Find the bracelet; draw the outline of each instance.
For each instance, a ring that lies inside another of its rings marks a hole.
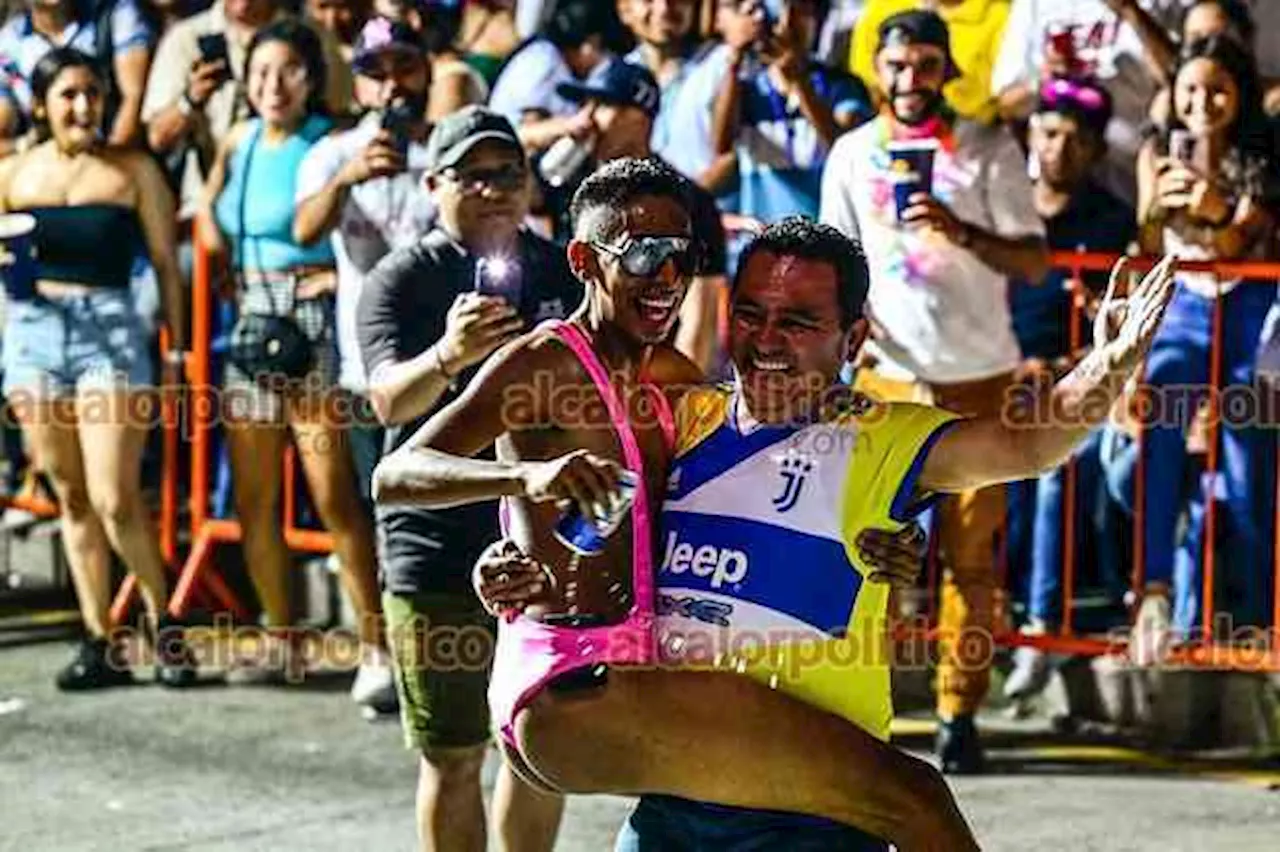
[[[444,378],[449,381],[452,387],[456,375],[449,372],[446,366],[443,358],[438,347],[434,345],[431,349],[437,369]]]
[[[176,104],[179,113],[185,117],[189,117],[201,109],[201,105],[197,104],[191,96],[188,91],[184,90],[180,95]]]

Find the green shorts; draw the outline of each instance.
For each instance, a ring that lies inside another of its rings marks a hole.
[[[487,703],[487,686],[496,634],[494,619],[482,610],[474,595],[427,593],[406,595],[385,592],[382,599],[400,703],[406,746],[415,750],[470,747],[486,743],[490,735],[490,718]]]

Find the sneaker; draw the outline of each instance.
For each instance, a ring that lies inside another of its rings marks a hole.
[[[985,757],[978,732],[972,714],[963,714],[948,720],[940,720],[935,743],[935,753],[939,760],[943,773],[955,775],[969,775],[983,773],[986,768]]]
[[[1149,593],[1144,596],[1139,608],[1130,634],[1129,649],[1129,657],[1135,665],[1143,667],[1153,666],[1163,660],[1169,648],[1172,634],[1171,621],[1171,607],[1167,596],[1159,593]]]
[[[193,685],[197,680],[197,662],[194,654],[186,642],[183,627],[172,619],[164,618],[159,621],[155,640],[156,658],[155,672],[157,681],[165,686],[173,688],[181,688]]]
[[[83,640],[79,645],[71,662],[58,673],[55,683],[58,689],[66,692],[83,691],[129,685],[133,683],[133,675],[121,649],[104,638]]]
[[[1013,669],[1004,683],[1003,692],[1005,698],[1011,701],[1021,701],[1029,699],[1039,694],[1047,687],[1051,672],[1048,654],[1040,648],[1029,646],[1020,646],[1013,653]]]
[[[371,709],[378,713],[392,713],[398,711],[398,698],[389,656],[385,650],[379,648],[368,651],[359,667],[350,691],[351,698],[355,703]]]
[[[294,660],[293,650],[288,638],[275,632],[263,631],[254,643],[252,653],[244,654],[239,647],[234,648],[235,657],[226,674],[226,682],[231,685],[253,686],[281,685],[303,679],[293,670]]]

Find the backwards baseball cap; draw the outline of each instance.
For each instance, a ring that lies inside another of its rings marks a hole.
[[[616,58],[606,63],[604,67],[596,69],[585,81],[561,83],[556,91],[562,98],[577,103],[592,100],[620,106],[635,106],[652,118],[657,114],[660,101],[660,89],[653,75],[643,66]]]
[[[428,170],[437,173],[457,165],[472,148],[485,141],[494,140],[508,144],[523,154],[523,149],[516,133],[509,121],[500,114],[478,105],[471,105],[462,108],[444,117],[437,122],[427,141],[426,164]]]
[[[375,65],[377,57],[387,52],[397,52],[419,58],[425,55],[422,43],[417,33],[405,23],[391,20],[385,17],[377,16],[367,21],[360,31],[353,49],[352,68],[357,73],[363,73],[369,70]]]
[[[877,53],[889,46],[930,45],[939,48],[944,54],[947,66],[946,79],[951,80],[960,76],[960,71],[951,52],[948,26],[936,12],[923,9],[912,9],[894,15],[884,20],[878,31]]]

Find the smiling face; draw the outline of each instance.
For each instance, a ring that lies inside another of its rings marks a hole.
[[[1237,84],[1225,68],[1209,58],[1201,57],[1184,64],[1178,72],[1174,86],[1174,103],[1176,116],[1193,135],[1203,138],[1227,132],[1239,116],[1239,90]]]
[[[509,143],[491,139],[479,143],[469,150],[457,165],[429,178],[429,186],[437,202],[442,222],[463,244],[474,250],[485,250],[489,247],[506,247],[514,240],[529,207],[530,191],[527,169],[522,152]]]
[[[102,82],[90,68],[83,66],[71,66],[61,71],[53,81],[39,111],[48,123],[51,135],[60,149],[70,152],[86,150],[100,139],[104,111]]]
[[[580,278],[593,284],[589,296],[601,319],[611,322],[630,338],[646,345],[660,343],[668,337],[678,317],[679,308],[689,285],[688,266],[671,257],[650,276],[641,276],[630,273],[615,252],[626,248],[629,242],[647,237],[665,237],[690,238],[691,230],[688,212],[674,199],[663,196],[640,196],[630,200],[623,213],[620,231],[607,240],[605,249],[578,240],[570,245],[570,260]]]
[[[750,257],[740,275],[732,305],[729,347],[744,402],[752,417],[763,423],[784,424],[808,414],[838,379],[840,368],[865,338],[866,320],[856,320],[849,329],[843,329],[837,289],[839,285],[836,268],[826,261],[778,255],[763,249]]]
[[[298,125],[305,114],[312,86],[304,60],[292,46],[282,41],[267,41],[259,45],[253,52],[248,65],[246,90],[249,102],[268,125],[287,127]]]
[[[905,124],[920,124],[933,115],[941,99],[941,91],[946,80],[947,66],[946,54],[938,46],[918,44],[902,45],[893,44],[885,47],[878,53],[876,61],[879,86],[887,94],[894,116]]]
[[[695,0],[624,0],[620,5],[620,11],[625,24],[641,42],[660,47],[672,46],[686,38],[692,30],[695,19]]]

